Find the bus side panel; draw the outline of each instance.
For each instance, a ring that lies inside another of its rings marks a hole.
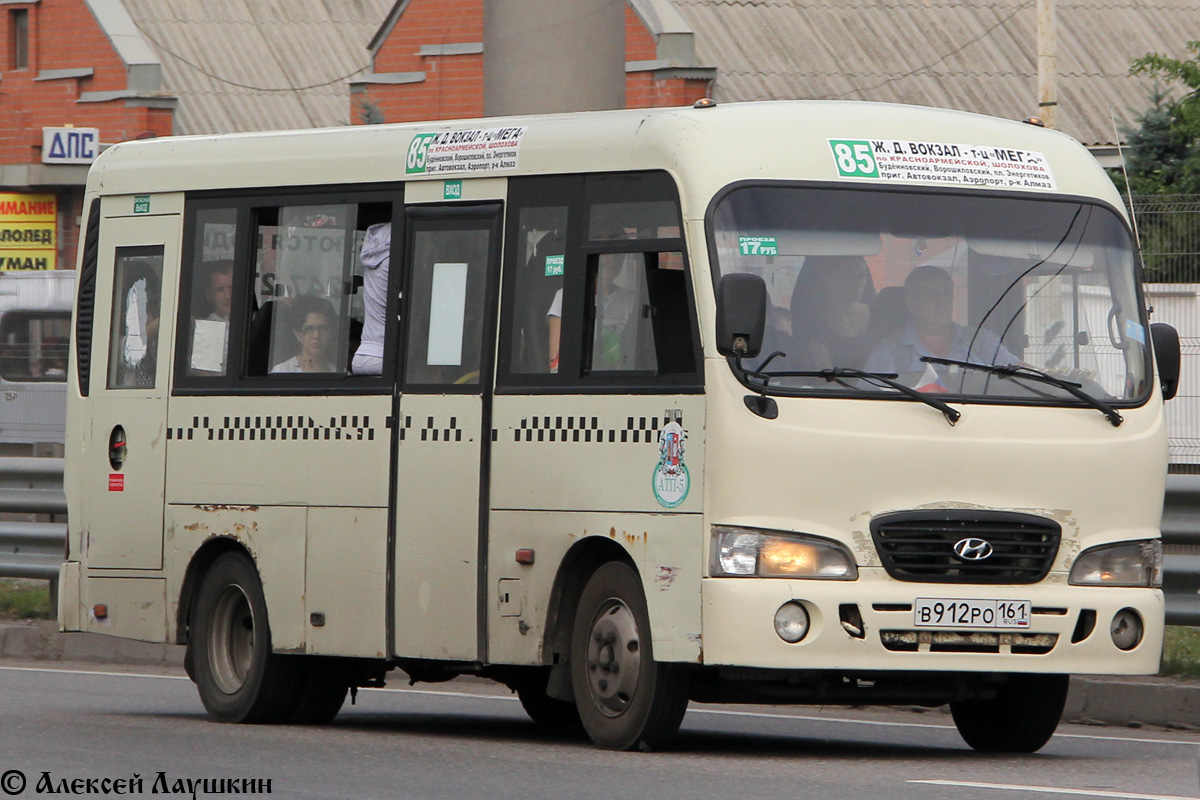
[[[170,635],[174,637],[182,584],[192,558],[205,542],[215,537],[224,537],[240,543],[251,555],[259,572],[266,602],[274,651],[303,652],[305,644],[304,591],[305,587],[306,537],[308,509],[301,507],[268,507],[221,505],[168,505],[166,513],[166,565],[168,570],[170,607],[169,611]]]
[[[386,508],[388,500],[388,477],[390,466],[390,395],[323,396],[239,396],[173,397],[168,418],[167,502],[195,504],[294,505]]]
[[[126,577],[100,578],[93,575],[82,586],[82,602],[85,609],[83,627],[85,631],[150,642],[166,642],[167,628],[166,580],[159,578],[144,578]],[[97,617],[95,610],[98,605],[104,605],[106,614],[102,617]]]
[[[589,536],[613,541],[629,553],[642,578],[650,618],[655,659],[662,661],[699,662],[701,655],[700,626],[700,596],[703,562],[699,556],[706,548],[701,515],[648,515],[644,514],[496,511],[490,517],[491,545],[489,571],[489,661],[504,664],[540,664],[552,658],[543,647],[553,588],[558,569],[570,548]],[[534,566],[516,565],[514,554],[518,548],[533,548],[537,556]]]
[[[708,554],[702,513],[704,496],[705,417],[704,395],[656,395],[496,396],[493,409],[497,440],[493,445],[491,485],[493,527],[489,534],[489,609],[490,661],[537,664],[551,590],[563,555],[584,536],[601,535],[629,551],[643,576],[657,659],[692,662],[700,659],[700,581]],[[532,567],[516,565],[513,554],[517,548],[535,548],[536,562]],[[527,602],[518,617],[501,592],[524,594]],[[521,623],[537,628],[537,635],[520,633]],[[520,584],[500,584],[500,580],[520,580]]]
[[[385,610],[386,602],[387,509],[310,508],[308,514],[306,565],[305,618],[309,626],[306,638],[307,652],[315,654],[385,658],[387,645]]]

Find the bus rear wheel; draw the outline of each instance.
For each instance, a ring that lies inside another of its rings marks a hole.
[[[253,564],[244,554],[230,552],[218,557],[204,577],[197,599],[192,629],[193,669],[201,700],[209,714],[220,721],[240,723],[267,723],[288,721],[301,689],[302,674],[295,659],[273,654],[265,601],[260,580]]]
[[[614,562],[601,566],[588,581],[581,595],[572,631],[571,660],[572,686],[582,724],[595,745],[612,750],[657,749],[676,735],[689,701],[683,676],[671,666],[654,661],[647,608],[641,581],[634,569],[624,563]]]
[[[1069,675],[1012,674],[1006,676],[993,698],[951,701],[950,707],[955,724],[961,736],[974,749],[981,752],[1031,753],[1043,748],[1057,728],[1065,705],[1069,684]]]

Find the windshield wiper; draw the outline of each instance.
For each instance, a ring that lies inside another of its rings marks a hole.
[[[902,394],[910,398],[926,404],[942,412],[951,427],[960,419],[961,413],[941,400],[923,393],[898,381],[896,373],[880,373],[842,367],[834,367],[829,369],[802,371],[788,371],[768,373],[760,371],[746,373],[764,381],[764,392],[772,378],[821,378],[830,382],[843,382],[847,377],[875,381],[895,389]]]
[[[1032,367],[1019,365],[1000,365],[971,362],[927,356],[923,356],[920,360],[927,363],[955,366],[980,370],[1013,380],[1026,379],[1041,382],[1061,389],[1103,414],[1114,427],[1120,426],[1124,418],[1109,404],[1084,391],[1081,384],[1065,380]]]

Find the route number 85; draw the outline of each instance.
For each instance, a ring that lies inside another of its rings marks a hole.
[[[840,175],[844,177],[878,177],[878,169],[869,142],[860,140],[829,140]]]

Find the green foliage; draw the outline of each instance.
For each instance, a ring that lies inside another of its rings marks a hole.
[[[1200,209],[1184,195],[1200,195],[1200,40],[1187,45],[1188,58],[1173,58],[1160,54],[1150,54],[1131,62],[1131,74],[1153,77],[1149,108],[1136,118],[1137,127],[1123,129],[1122,135],[1129,145],[1126,154],[1126,172],[1115,170],[1110,172],[1113,181],[1127,198],[1132,196],[1137,215],[1146,280],[1154,282],[1195,282],[1200,280],[1200,251],[1196,231],[1200,224]]]
[[[383,111],[377,104],[373,102],[364,94],[362,96],[356,97],[354,101],[359,121],[363,124],[381,124],[385,122]]]
[[[16,620],[21,619],[45,619],[52,618],[48,582],[16,579],[0,579],[0,619]]]
[[[1164,646],[1160,674],[1166,676],[1176,676],[1195,679],[1200,677],[1200,629],[1183,627],[1167,626],[1165,633]]]

